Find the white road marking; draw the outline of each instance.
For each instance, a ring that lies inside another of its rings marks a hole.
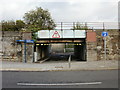
[[[24,86],[61,86],[74,85],[95,85],[103,83],[101,82],[90,82],[88,83],[58,83],[52,84],[48,84],[34,83],[17,83],[17,85]]]

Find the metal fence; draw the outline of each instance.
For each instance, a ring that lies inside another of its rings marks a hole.
[[[117,22],[56,22],[56,28],[54,29],[66,29],[70,30],[71,29],[75,29],[72,27],[75,27],[77,25],[81,26],[81,28],[87,27],[89,29],[96,29],[94,30],[101,29],[119,29],[119,23]]]

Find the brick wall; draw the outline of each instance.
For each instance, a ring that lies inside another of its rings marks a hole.
[[[86,41],[89,42],[96,42],[96,32],[92,31],[93,30],[88,30],[87,32],[87,36]]]

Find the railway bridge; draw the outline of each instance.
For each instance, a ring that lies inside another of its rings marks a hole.
[[[75,60],[86,60],[86,31],[84,30],[41,30],[37,32],[37,41],[35,45],[35,61],[41,60],[46,58],[48,57],[56,51],[61,51],[63,50],[62,54],[65,54],[65,46],[68,45],[72,46],[73,48],[73,54],[72,52],[73,56],[77,59]],[[72,53],[68,52],[67,52],[69,56]]]

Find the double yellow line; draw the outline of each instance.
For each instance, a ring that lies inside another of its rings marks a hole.
[[[51,45],[49,44],[36,44],[37,46],[42,45]]]
[[[49,44],[36,44],[37,46],[42,45],[51,45]],[[68,44],[71,45],[83,45],[79,43],[80,44]]]

